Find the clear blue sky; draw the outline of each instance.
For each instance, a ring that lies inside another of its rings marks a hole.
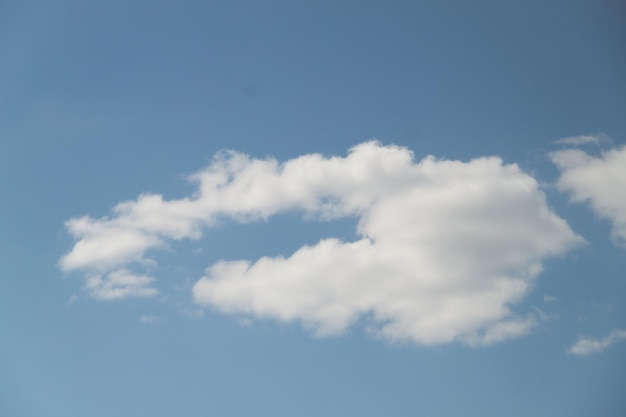
[[[0,6],[0,287],[0,417],[217,416],[623,416],[626,412],[626,139],[626,4],[611,0],[550,0],[546,1],[178,1],[4,1]]]

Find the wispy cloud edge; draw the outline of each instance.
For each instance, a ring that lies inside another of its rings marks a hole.
[[[571,346],[567,349],[567,353],[578,356],[584,356],[596,353],[602,352],[610,346],[622,340],[626,339],[626,330],[620,329],[613,329],[606,337],[599,339],[585,337],[581,337]]]

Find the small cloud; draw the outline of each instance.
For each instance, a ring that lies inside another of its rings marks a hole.
[[[573,355],[579,356],[583,356],[603,351],[611,345],[622,340],[626,339],[626,330],[618,329],[614,329],[604,339],[599,339],[580,337],[574,345],[567,349],[567,352]]]
[[[561,173],[556,185],[560,191],[569,194],[571,201],[581,203],[588,203],[597,215],[610,221],[612,225],[612,236],[616,245],[626,245],[626,183],[626,146],[622,146],[601,153],[598,157],[577,149],[567,149],[558,151],[551,154],[552,161],[557,166]]]
[[[595,145],[599,145],[603,143],[610,142],[610,138],[605,134],[599,133],[600,134],[581,135],[562,138],[555,141],[554,143],[558,145],[578,146],[590,144]]]
[[[547,321],[556,318],[556,316],[545,312],[538,307],[533,308],[536,314],[537,319],[541,321]]]
[[[248,317],[244,317],[239,320],[239,324],[245,327],[249,327],[253,325],[254,324],[254,320]]]
[[[549,303],[557,300],[557,297],[550,295],[544,295],[543,300],[545,303]]]
[[[465,340],[469,345],[474,346],[489,345],[507,340],[521,337],[527,334],[537,324],[537,317],[531,314],[524,318],[515,318],[508,320],[498,322],[486,329],[484,333],[477,337],[474,334]]]
[[[133,297],[152,297],[158,294],[159,291],[149,285],[155,280],[149,276],[141,275],[136,275],[126,270],[116,270],[104,276],[96,275],[92,276],[87,279],[86,287],[92,296],[99,299],[108,301]]]
[[[200,308],[184,308],[183,310],[183,314],[187,317],[193,319],[202,318],[204,315],[204,310]]]
[[[148,315],[144,314],[139,317],[139,321],[144,324],[156,324],[161,322],[162,320],[159,316],[153,315]]]
[[[75,294],[71,295],[68,301],[68,304],[73,304],[78,298],[79,297]]]

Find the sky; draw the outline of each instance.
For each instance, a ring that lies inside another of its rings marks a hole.
[[[0,294],[0,416],[25,417],[220,415],[325,416],[623,416],[626,411],[626,144],[626,5],[616,0],[480,1],[159,1],[26,1],[4,1],[0,6]]]

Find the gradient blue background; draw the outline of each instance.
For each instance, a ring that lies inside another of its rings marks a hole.
[[[618,0],[552,1],[106,1],[3,1],[0,9],[0,417],[212,416],[568,416],[623,416],[626,412],[626,345],[615,345],[598,355],[580,358],[564,353],[579,335],[604,336],[614,327],[626,327],[626,251],[610,244],[610,226],[583,205],[573,205],[551,187],[558,174],[546,156],[556,138],[602,132],[621,145],[626,139],[626,4]],[[188,289],[215,260],[282,254],[327,236],[352,237],[354,225],[348,220],[321,224],[302,223],[295,214],[252,225],[232,225],[208,232],[200,242],[181,242],[159,257],[159,282],[169,299],[102,302],[85,297],[80,276],[62,274],[57,260],[73,246],[62,222],[78,215],[104,216],[115,203],[150,191],[178,198],[194,189],[182,177],[203,167],[215,152],[228,147],[259,157],[289,158],[308,152],[343,155],[349,147],[372,138],[409,147],[419,158],[430,154],[455,160],[494,154],[516,163],[545,183],[550,203],[590,245],[562,259],[552,259],[522,308],[539,308],[551,317],[525,338],[478,349],[457,345],[429,347],[391,345],[368,338],[359,326],[339,338],[316,339],[299,327],[263,322],[248,326],[209,310],[202,318],[190,319],[183,312],[193,307]],[[137,319],[144,314],[160,316],[163,321],[148,326]],[[558,297],[548,304],[545,295]]]

